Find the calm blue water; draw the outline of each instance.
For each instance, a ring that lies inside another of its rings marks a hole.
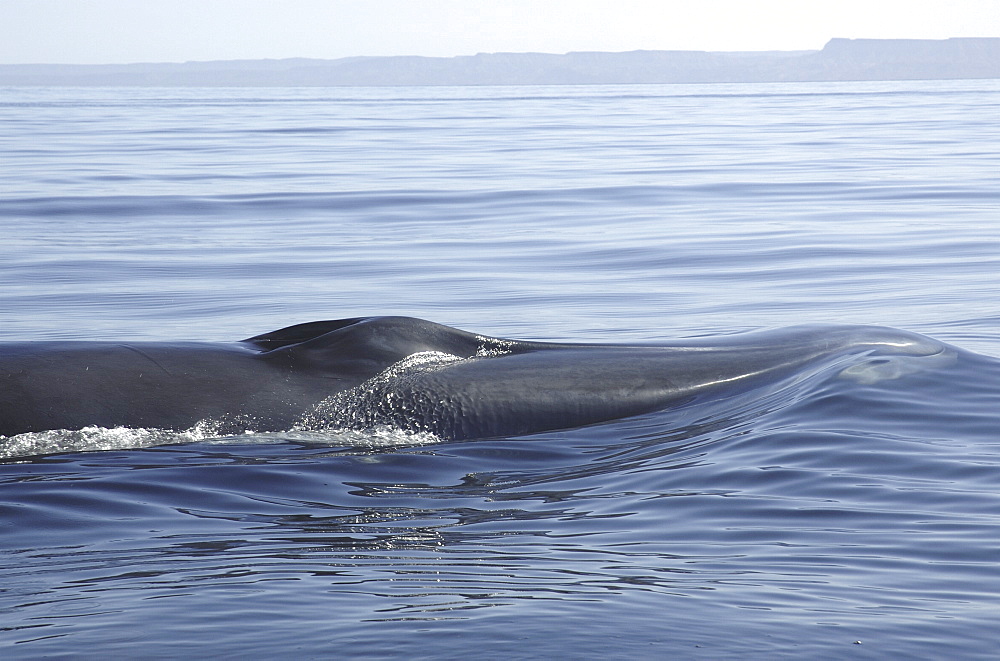
[[[0,340],[110,339],[230,341],[303,321],[403,313],[490,335],[565,341],[653,341],[815,322],[880,324],[921,332],[959,347],[958,360],[871,385],[848,381],[823,368],[748,397],[581,429],[489,441],[443,442],[399,436],[274,434],[228,439],[117,431],[61,436],[34,457],[22,438],[0,439],[7,461],[0,465],[0,652],[7,658],[75,657],[384,658],[987,659],[1000,651],[1000,81],[890,83],[366,89],[0,89]]]

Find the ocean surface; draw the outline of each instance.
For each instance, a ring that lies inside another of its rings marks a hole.
[[[805,370],[767,392],[580,428],[517,437],[454,441],[389,432],[270,433],[214,438],[207,433],[117,429],[0,437],[0,655],[5,658],[808,659],[996,659],[1000,652],[1000,80],[801,84],[318,89],[0,88],[0,340],[234,340],[302,322],[372,315],[411,315],[491,336],[574,342],[657,342],[811,323],[878,324],[922,333],[953,346],[954,358],[872,383],[842,378],[836,369]]]

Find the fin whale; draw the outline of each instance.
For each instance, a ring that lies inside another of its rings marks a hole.
[[[366,317],[299,324],[232,343],[48,342],[0,343],[0,435],[95,426],[185,430],[205,421],[218,423],[222,432],[388,426],[414,431],[429,431],[449,440],[523,434],[588,425],[670,408],[704,395],[719,395],[778,381],[813,363],[849,356],[933,356],[949,351],[942,343],[914,333],[876,326],[817,325],[664,343],[632,345],[531,342],[488,337],[409,317]]]

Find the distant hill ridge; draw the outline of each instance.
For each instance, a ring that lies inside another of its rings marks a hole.
[[[244,60],[113,65],[78,65],[46,64],[0,65],[0,86],[362,86],[584,84],[833,81],[1000,78],[1000,38],[954,38],[943,40],[893,39],[834,39],[818,51],[713,52],[699,51],[572,52],[564,55],[537,53],[497,53],[450,57],[397,56],[353,57],[330,60],[298,58],[275,60]]]

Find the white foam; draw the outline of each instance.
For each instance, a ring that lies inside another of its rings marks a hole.
[[[51,430],[36,432],[29,432],[9,437],[0,437],[0,459],[4,459],[70,452],[133,449],[163,445],[201,441],[212,436],[212,424],[200,423],[189,430],[181,432],[158,429],[118,427],[110,428],[92,426],[77,430]]]
[[[329,428],[318,430],[299,430],[275,432],[260,432],[249,430],[241,434],[218,435],[218,424],[211,421],[203,421],[188,430],[179,432],[160,429],[119,427],[109,428],[93,426],[77,430],[53,430],[25,433],[7,437],[0,436],[0,460],[6,460],[63,453],[125,450],[191,443],[209,443],[215,445],[275,444],[295,441],[324,445],[359,448],[408,447],[440,443],[442,439],[430,433],[406,431],[385,426],[362,430]]]
[[[401,411],[413,404],[402,400],[392,387],[400,378],[412,373],[434,369],[466,359],[451,354],[433,351],[425,351],[412,354],[354,388],[339,392],[323,400],[301,418],[300,422],[293,427],[293,431],[329,431],[362,430],[367,433],[376,433],[380,430],[402,431],[385,424],[383,416],[386,412]],[[411,433],[430,433],[425,431],[415,430]]]

